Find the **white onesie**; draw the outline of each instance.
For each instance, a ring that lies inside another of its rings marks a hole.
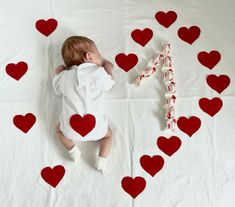
[[[93,63],[84,63],[78,66],[77,65],[71,66],[71,70],[65,70],[56,75],[53,79],[52,84],[56,95],[62,96],[62,110],[60,116],[60,129],[64,135],[69,139],[76,141],[83,141],[98,140],[104,137],[108,130],[108,121],[104,113],[104,106],[103,102],[102,95],[105,91],[109,91],[113,86],[115,82],[110,75],[106,72],[104,68]],[[83,124],[78,124],[79,120],[75,118],[73,124],[71,124],[71,119],[72,115],[79,116],[75,114],[79,114],[83,119],[86,114],[90,114],[95,117],[95,122],[85,135],[79,132],[79,127],[87,128],[87,126],[92,124],[84,120]]]

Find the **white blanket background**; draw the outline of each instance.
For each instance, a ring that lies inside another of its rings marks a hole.
[[[26,0],[0,0],[0,206],[5,207],[63,207],[67,206],[86,207],[152,207],[156,206],[167,207],[222,207],[235,205],[235,107],[235,82],[234,34],[235,30],[235,2],[231,0],[220,1],[216,0],[120,0],[92,0],[88,1],[78,0],[42,0],[38,1]],[[82,35],[93,39],[104,56],[115,64],[114,77],[117,83],[111,91],[105,94],[106,111],[113,133],[113,145],[109,160],[110,175],[106,178],[93,167],[99,147],[98,143],[92,142],[76,143],[82,149],[82,158],[77,166],[73,164],[65,150],[56,138],[55,127],[58,122],[61,103],[61,99],[54,94],[51,81],[55,73],[53,69],[62,63],[60,49],[64,40],[70,35]],[[162,72],[160,67],[155,75],[144,82],[139,89],[130,84],[140,74],[153,54],[160,50],[162,40],[168,40],[172,45],[172,52],[177,90],[176,117],[198,116],[202,123],[201,127],[191,138],[178,129],[175,134],[164,133],[164,111],[163,107],[165,87],[162,81]],[[142,176],[146,181],[146,188],[134,199],[121,187],[121,179],[126,176]],[[166,160],[162,170],[152,177],[141,167],[139,160],[142,155],[160,155]],[[172,135],[178,136],[182,142],[180,149],[170,157],[163,153],[156,145],[156,141],[159,136],[169,137]],[[65,166],[65,175],[55,189],[41,178],[41,170],[46,167],[52,168],[57,165]],[[223,107],[213,118],[200,109],[198,102],[203,97],[207,98],[220,97],[223,102]],[[231,84],[220,94],[211,89],[206,82],[207,74],[226,75],[230,77]],[[201,65],[197,59],[197,54],[201,51],[210,51],[217,50],[221,55],[221,61],[211,70]],[[135,53],[139,60],[136,66],[128,72],[123,71],[115,62],[115,56],[120,53]],[[201,28],[201,35],[191,46],[178,37],[177,32],[180,27],[189,27],[195,25]],[[13,124],[14,115],[24,115],[32,112],[37,120],[28,133],[24,133]],[[132,40],[131,32],[136,29],[151,28],[155,35],[144,48]],[[6,66],[11,63],[16,64],[22,60],[28,64],[28,71],[18,82],[6,73]],[[54,18],[58,23],[56,30],[47,37],[41,34],[35,27],[36,20]],[[177,12],[177,20],[167,29],[159,24],[155,18],[156,11],[171,11]]]

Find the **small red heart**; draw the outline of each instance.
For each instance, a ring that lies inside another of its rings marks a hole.
[[[209,86],[220,94],[221,93],[228,87],[230,83],[230,79],[227,75],[223,75],[217,76],[213,74],[206,77],[208,78],[206,79],[207,83]]]
[[[123,178],[121,182],[122,187],[124,190],[126,192],[133,198],[135,199],[145,188],[146,186],[146,182],[144,178],[140,176],[138,176],[134,178],[127,176]]]
[[[16,64],[12,63],[11,63],[6,66],[6,70],[5,68],[7,74],[13,78],[18,81],[26,72],[28,68],[28,67],[27,63],[26,63],[22,61]]]
[[[52,18],[48,19],[47,21],[43,19],[38,20],[35,25],[37,30],[41,33],[46,36],[48,36],[56,29],[58,24],[56,20]]]
[[[223,103],[221,99],[217,97],[212,99],[211,100],[206,98],[201,98],[199,101],[199,105],[201,109],[212,117],[218,112],[219,112],[222,107]]]
[[[53,169],[49,167],[46,167],[41,170],[41,176],[45,181],[46,182],[50,185],[55,188],[64,176],[65,172],[65,170],[63,166],[59,165],[58,165],[53,168]]]
[[[27,133],[29,131],[36,121],[36,117],[31,113],[27,113],[25,116],[21,115],[18,115],[14,116],[13,121],[14,125],[18,128],[25,133]]]
[[[157,141],[157,145],[163,152],[169,156],[173,155],[180,147],[181,145],[181,140],[176,136],[171,136],[168,140],[166,137],[162,136],[160,136]]]
[[[198,59],[201,64],[210,69],[210,70],[214,68],[216,64],[220,61],[221,57],[220,53],[217,51],[214,50],[208,53],[205,51],[199,52],[198,55]]]
[[[94,116],[90,114],[86,114],[86,115],[82,117],[78,114],[75,114],[71,116],[70,120],[70,124],[73,129],[74,130],[78,133],[83,137],[87,135],[95,126],[96,122],[96,120]]]
[[[131,69],[136,65],[138,61],[138,57],[134,54],[130,54],[126,55],[123,53],[121,53],[116,56],[115,60],[118,66],[124,70],[126,72],[127,72]]]
[[[198,117],[194,116],[191,116],[189,119],[185,117],[180,117],[177,122],[177,124],[178,128],[189,136],[191,137],[200,127],[201,125],[201,121]]]
[[[164,164],[164,160],[161,156],[157,155],[151,157],[147,155],[143,155],[140,159],[140,163],[143,169],[153,177],[155,174],[161,170]]]
[[[155,16],[155,17],[158,22],[158,23],[167,28],[171,26],[175,21],[177,18],[177,14],[173,11],[169,11],[165,13],[166,12],[160,11],[156,13]]]
[[[144,47],[152,38],[153,34],[153,31],[151,29],[147,28],[146,27],[143,31],[139,29],[134,30],[131,34],[132,37],[134,41],[138,43],[142,46]]]
[[[183,27],[179,28],[178,33],[179,38],[184,41],[190,44],[191,45],[200,35],[200,28],[196,26],[192,26],[189,28]]]

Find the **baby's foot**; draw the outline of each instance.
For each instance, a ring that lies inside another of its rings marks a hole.
[[[98,156],[96,160],[95,166],[99,172],[100,170],[101,172],[105,177],[107,174],[107,158]]]
[[[76,164],[77,164],[79,160],[81,155],[81,151],[78,149],[76,145],[74,145],[72,149],[68,151],[70,156],[73,160],[75,163]]]

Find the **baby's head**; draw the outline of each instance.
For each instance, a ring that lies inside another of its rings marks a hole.
[[[89,62],[94,63],[98,65],[102,64],[103,59],[94,42],[90,39],[86,37],[80,36],[71,36],[65,40],[61,49],[63,59],[67,68],[73,65],[79,65],[83,63]]]

